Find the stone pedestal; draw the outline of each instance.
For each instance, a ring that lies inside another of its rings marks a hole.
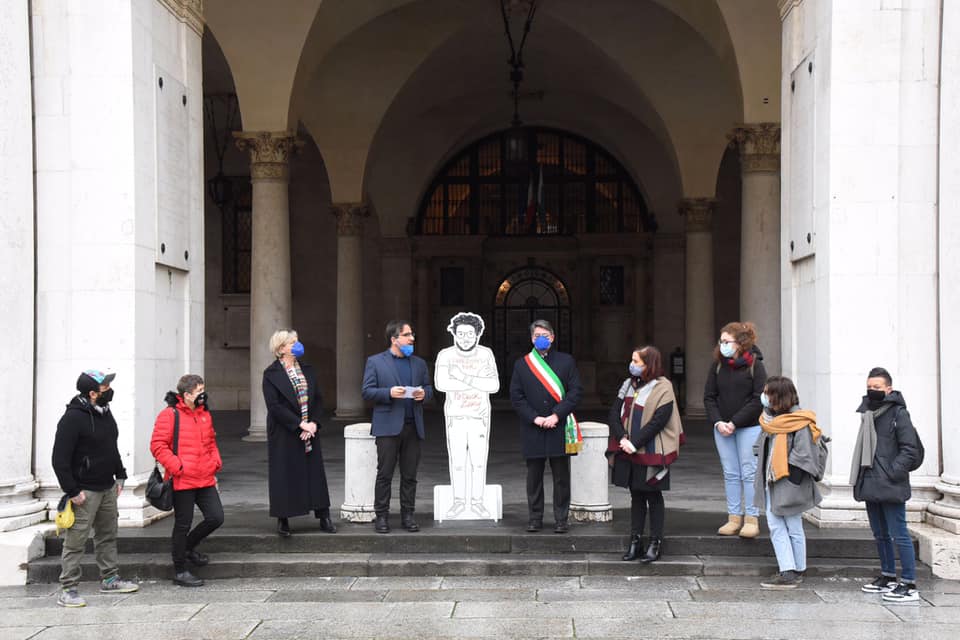
[[[780,299],[780,127],[778,123],[744,124],[733,131],[729,138],[739,146],[742,177],[741,249],[740,274],[740,320],[754,322],[757,326],[766,369],[769,375],[778,375],[781,370]]]
[[[375,519],[374,502],[374,493],[377,470],[377,453],[375,439],[370,433],[371,423],[356,423],[344,427],[345,448],[344,453],[344,501],[340,510],[340,520],[359,523],[371,522]]]
[[[0,406],[4,418],[0,432],[4,444],[0,449],[0,531],[18,529],[45,519],[43,505],[32,496],[37,484],[32,473],[33,411],[30,400],[33,394],[33,364],[34,278],[30,265],[34,264],[33,157],[30,48],[30,29],[27,1],[21,0],[0,5],[0,97],[0,203],[3,209],[3,235],[0,239],[0,253],[6,265],[26,267],[0,270],[0,306],[3,310],[4,333],[17,339],[7,340],[0,356],[0,375],[9,380],[16,380],[17,393],[6,395]]]
[[[607,447],[609,432],[608,424],[595,422],[581,422],[580,427],[584,440],[583,447],[579,454],[571,458],[571,493],[570,516],[573,520],[583,522],[606,522],[613,520],[613,509],[609,499],[609,469],[607,459],[604,453]]]
[[[249,151],[251,159],[252,205],[252,239],[250,317],[250,425],[246,441],[266,441],[266,411],[261,392],[263,370],[273,361],[276,355],[270,353],[268,343],[271,335],[279,329],[291,329],[291,280],[288,185],[289,179],[289,159],[297,144],[293,134],[289,132],[235,132],[238,148]]]
[[[340,418],[361,418],[365,412],[361,392],[362,373],[364,364],[363,341],[363,285],[362,266],[363,218],[368,215],[368,207],[363,203],[334,203],[331,209],[337,220],[337,284],[336,305],[337,320],[336,351],[337,390],[336,416]]]
[[[688,417],[702,417],[706,415],[703,403],[703,391],[709,368],[712,364],[712,351],[718,332],[714,319],[712,235],[711,226],[716,200],[712,198],[686,198],[681,201],[679,211],[685,218],[686,242],[686,299],[685,343],[687,395],[685,412]]]

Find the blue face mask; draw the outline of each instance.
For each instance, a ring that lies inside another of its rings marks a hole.
[[[405,357],[409,357],[413,355],[414,351],[414,345],[410,344],[406,344],[401,346],[400,344],[399,349],[404,356]]]
[[[721,343],[720,346],[720,351],[721,355],[725,358],[732,358],[736,353],[736,346],[731,343]]]
[[[629,365],[629,372],[631,376],[639,378],[642,374],[645,368],[643,364],[639,365],[632,362]]]
[[[761,392],[760,400],[763,407],[769,409],[771,405],[770,406],[770,402],[769,398],[765,392],[763,392],[762,394]]]
[[[291,346],[291,353],[294,357],[299,358],[303,356],[305,352],[304,346],[301,342],[297,341]]]
[[[534,345],[536,349],[541,351],[546,350],[550,347],[550,341],[548,337],[544,336],[537,336],[534,341]]]

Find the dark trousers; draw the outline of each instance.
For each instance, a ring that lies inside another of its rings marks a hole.
[[[421,454],[421,448],[415,424],[407,421],[398,436],[376,436],[378,460],[374,505],[376,514],[383,515],[389,514],[393,474],[399,459],[401,481],[400,486],[400,503],[402,512],[414,512],[417,481],[416,476]]]
[[[568,519],[570,500],[570,460],[567,455],[548,458],[530,458],[526,460],[527,468],[527,495],[530,521],[542,521],[544,510],[544,495],[543,478],[547,460],[549,460],[553,482],[553,502],[554,518],[556,522],[562,522]]]
[[[174,491],[174,504],[175,520],[172,535],[172,553],[174,566],[178,572],[186,568],[186,551],[195,549],[200,542],[223,524],[224,514],[219,494],[215,485],[205,488]],[[190,530],[193,518],[195,504],[199,508],[204,518],[197,526]]]
[[[646,518],[648,513],[650,518],[650,535],[654,538],[663,538],[665,514],[665,505],[662,491],[631,490],[631,534],[636,535],[642,535]]]

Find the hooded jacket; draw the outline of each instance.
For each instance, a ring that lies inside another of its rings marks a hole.
[[[216,484],[215,474],[223,467],[216,441],[216,436],[209,411],[203,406],[191,409],[183,401],[182,397],[169,391],[165,399],[168,405],[157,417],[150,445],[151,453],[166,471],[165,478],[173,476],[173,487],[175,491],[205,488]],[[173,452],[174,406],[179,415],[178,449],[175,456]]]
[[[127,475],[117,447],[118,427],[109,407],[101,413],[83,396],[77,395],[67,404],[65,413],[58,422],[52,454],[52,464],[61,489],[71,498],[79,494],[81,490],[103,491],[113,487],[116,479],[126,479]]]
[[[704,391],[704,405],[711,425],[721,422],[731,421],[737,428],[756,426],[763,408],[759,400],[767,378],[761,351],[755,345],[750,351],[754,359],[754,366],[731,367],[724,360],[719,363],[715,361],[711,362]]]
[[[861,469],[853,489],[855,500],[875,502],[906,502],[911,496],[909,472],[921,463],[921,447],[918,435],[913,425],[902,394],[898,391],[891,391],[880,404],[891,404],[890,408],[874,420],[877,437],[877,444],[872,466]],[[856,412],[861,413],[870,409],[865,395]]]

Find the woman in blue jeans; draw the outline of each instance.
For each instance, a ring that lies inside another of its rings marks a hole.
[[[708,418],[714,429],[714,438],[722,466],[727,506],[728,520],[718,531],[719,535],[739,535],[746,538],[756,537],[759,533],[759,510],[754,504],[754,485],[756,462],[753,446],[760,432],[759,419],[762,410],[760,396],[767,377],[761,352],[756,346],[757,335],[755,326],[749,322],[731,322],[722,328],[719,341],[714,350],[714,361],[711,365],[705,386],[704,403]]]

